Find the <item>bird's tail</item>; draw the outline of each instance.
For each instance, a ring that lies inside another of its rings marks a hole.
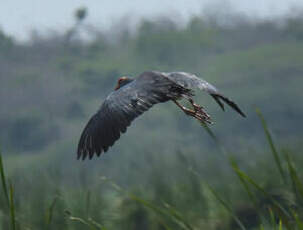
[[[244,117],[246,117],[246,116],[241,110],[236,103],[231,100],[228,98],[220,94],[211,94],[211,95],[219,105],[222,109],[224,112],[224,104],[221,102],[223,101],[236,111]],[[221,99],[222,101],[219,100]]]

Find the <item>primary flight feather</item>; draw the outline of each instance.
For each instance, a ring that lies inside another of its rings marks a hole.
[[[226,97],[219,93],[217,89],[209,83],[193,74],[182,72],[174,72],[168,73],[153,71],[145,72],[134,78],[123,77],[119,79],[115,90],[107,96],[97,113],[93,115],[87,124],[82,133],[79,141],[77,155],[78,159],[82,158],[83,160],[88,156],[90,160],[94,155],[100,156],[100,154],[107,151],[120,137],[121,133],[124,133],[133,120],[155,104],[168,101],[172,101],[187,114],[197,119],[202,122],[210,123],[210,117],[204,110],[202,106],[197,105],[193,100],[193,89],[197,88],[205,91],[211,95],[224,111],[224,106],[223,101],[244,117],[246,116],[235,103]],[[193,110],[185,107],[178,103],[178,100],[184,98],[190,102],[193,107]]]

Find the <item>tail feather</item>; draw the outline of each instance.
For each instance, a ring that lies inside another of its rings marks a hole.
[[[223,111],[225,110],[224,105],[219,99],[218,97],[213,94],[211,94],[211,95],[221,108]]]
[[[218,94],[211,94],[211,95],[216,101],[222,109],[223,110],[224,110],[224,106],[222,102],[221,100],[220,102],[220,98],[222,100],[236,111],[244,117],[246,117],[246,116],[241,110],[236,103],[229,99],[229,98],[222,96],[224,95]]]

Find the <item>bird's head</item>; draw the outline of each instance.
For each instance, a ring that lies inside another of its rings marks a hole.
[[[133,81],[134,80],[128,77],[124,76],[120,78],[119,78],[116,86],[115,89],[116,90],[120,89],[120,88],[129,83]]]

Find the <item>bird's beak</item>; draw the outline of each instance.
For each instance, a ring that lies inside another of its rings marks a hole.
[[[115,88],[115,90],[118,90],[120,88],[120,84],[118,83]]]

